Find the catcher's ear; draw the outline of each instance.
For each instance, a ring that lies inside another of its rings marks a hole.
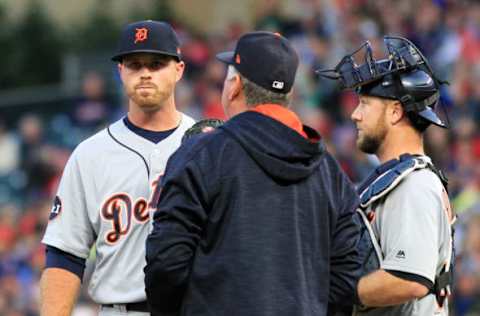
[[[400,102],[396,100],[391,100],[393,101],[388,100],[390,101],[388,108],[387,106],[387,110],[389,114],[389,119],[391,124],[394,125],[398,124],[404,117],[405,119],[405,112]]]

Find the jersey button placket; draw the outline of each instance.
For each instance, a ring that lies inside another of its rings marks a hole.
[[[162,151],[159,149],[154,149],[151,154],[150,157],[150,163],[152,172],[151,177],[153,177],[151,181],[155,180],[158,176],[159,174],[163,174],[164,170],[166,166],[166,159],[163,154],[162,156]]]

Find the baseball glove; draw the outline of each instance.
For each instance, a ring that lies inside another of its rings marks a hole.
[[[224,121],[219,119],[205,119],[197,122],[188,129],[184,134],[182,138],[182,143],[193,136],[201,133],[205,133],[213,131],[220,126],[224,124]]]

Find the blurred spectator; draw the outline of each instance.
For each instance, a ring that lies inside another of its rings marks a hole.
[[[0,262],[0,275],[7,274],[10,268],[7,262],[3,259],[6,258],[15,245],[16,234],[15,227],[15,219],[17,215],[18,210],[12,205],[4,205],[0,210],[0,256],[2,259]]]
[[[186,75],[190,76],[191,78],[195,78],[201,74],[211,55],[210,49],[207,44],[206,40],[200,37],[195,35],[191,35],[187,40],[185,44],[182,49],[182,56],[186,63]]]
[[[478,127],[480,124],[480,61],[472,68],[471,83],[471,91],[470,98],[466,101],[466,106],[475,121],[475,125]]]
[[[19,121],[19,133],[21,148],[21,157],[20,166],[26,177],[26,183],[23,189],[24,198],[27,199],[39,197],[44,195],[44,186],[48,181],[51,175],[51,170],[48,164],[48,157],[43,156],[44,144],[44,131],[43,122],[39,116],[34,114],[27,114]]]
[[[468,63],[477,64],[480,57],[480,3],[477,1],[469,1],[467,5],[463,7],[463,27],[461,31],[461,35],[462,45],[461,47],[462,55]]]
[[[429,128],[425,133],[425,145],[426,151],[433,161],[437,168],[447,171],[450,166],[449,165],[452,159],[450,145],[449,130],[438,128]]]
[[[17,208],[11,206],[5,206],[0,209],[0,271],[0,297],[4,298],[8,303],[7,307],[2,306],[3,302],[0,299],[0,315],[16,315],[36,315],[37,301],[36,288],[40,270],[38,264],[40,260],[43,266],[43,247],[39,243],[39,239],[45,223],[38,221],[38,217],[43,213],[49,211],[44,208],[38,209],[36,214],[27,219]],[[41,254],[41,259],[36,255]],[[38,249],[42,249],[41,253],[39,253]],[[20,221],[20,226],[16,225]]]
[[[10,131],[8,131],[4,121],[0,118],[0,153],[2,153],[0,156],[0,177],[3,177],[9,174],[17,168],[19,161],[20,148],[18,140]]]
[[[444,17],[446,13],[445,8],[438,2],[427,0],[422,0],[417,8],[417,14],[414,15],[414,26],[410,31],[408,36],[426,55],[431,57],[430,59],[433,67],[441,78],[446,78],[450,70],[452,65],[457,59],[460,52],[459,39],[454,30],[448,29],[444,22]]]
[[[265,0],[258,3],[256,15],[256,22],[255,29],[260,30],[275,32],[279,32],[284,33],[283,31],[285,22],[284,18],[281,12],[281,6],[280,1],[276,0]]]
[[[195,98],[194,91],[192,83],[185,80],[182,80],[177,83],[178,87],[175,92],[175,98],[178,110],[192,117],[198,121],[202,117],[202,106],[198,104],[198,102]]]
[[[468,222],[466,229],[466,234],[462,251],[458,254],[456,266],[455,291],[455,298],[456,305],[455,310],[458,316],[469,315],[476,315],[480,314],[480,210],[477,210],[477,212]]]
[[[73,109],[73,120],[75,125],[86,130],[91,133],[107,123],[110,115],[111,107],[106,99],[105,84],[104,80],[100,74],[92,71],[85,74],[82,85],[82,92],[83,94],[81,98],[75,105]]]

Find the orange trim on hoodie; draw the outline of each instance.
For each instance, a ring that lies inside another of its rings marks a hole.
[[[298,116],[294,112],[283,106],[275,104],[262,104],[258,105],[251,110],[260,113],[276,120],[280,122],[294,130],[304,137],[308,139],[307,134],[303,130],[303,125]]]

